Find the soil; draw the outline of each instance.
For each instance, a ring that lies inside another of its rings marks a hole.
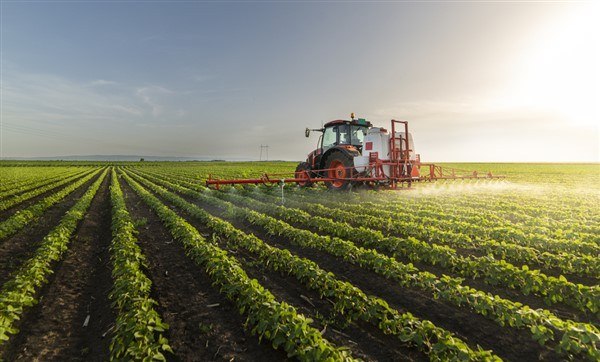
[[[401,361],[414,361],[427,360],[426,356],[420,352],[402,344],[396,337],[385,334],[375,326],[362,322],[354,323],[348,326],[342,326],[343,321],[338,320],[330,321],[332,310],[332,303],[325,299],[321,299],[318,293],[309,289],[292,276],[266,269],[254,256],[245,250],[228,248],[226,240],[218,239],[220,247],[235,256],[250,277],[256,279],[277,298],[293,306],[301,313],[313,319],[313,327],[323,331],[323,335],[330,341],[337,345],[343,345],[349,347],[353,355],[366,361],[386,360]],[[204,235],[210,236],[212,231],[198,221],[190,217],[185,219]],[[163,199],[162,201],[181,215],[188,216]]]
[[[104,361],[109,359],[110,329],[114,324],[115,317],[111,309],[108,293],[112,285],[111,268],[109,257],[109,247],[111,239],[111,224],[110,201],[108,195],[109,175],[107,175],[94,198],[86,215],[79,226],[62,261],[56,264],[47,284],[41,289],[39,296],[40,303],[25,313],[19,327],[20,331],[10,342],[4,354],[5,360],[71,360]],[[89,315],[87,326],[83,326]]]
[[[259,343],[258,338],[245,331],[243,327],[245,320],[238,312],[234,304],[220,294],[218,288],[213,286],[210,277],[185,254],[183,246],[173,239],[160,220],[130,188],[127,184],[121,181],[121,186],[125,195],[127,207],[138,227],[138,240],[148,263],[147,275],[152,280],[153,286],[152,296],[158,303],[157,310],[169,327],[167,337],[175,354],[171,359],[189,361],[218,361],[234,359],[244,361],[263,361],[286,360],[286,355],[283,351],[275,350],[268,343]]]
[[[524,304],[536,309],[542,308],[550,311],[562,318],[589,323],[599,324],[596,316],[591,313],[586,313],[563,303],[558,303],[550,305],[544,302],[543,298],[533,295],[525,295],[518,290],[512,289],[499,285],[491,285],[487,283],[481,278],[467,278],[463,284],[482,291],[488,292],[494,295],[499,295],[500,297]],[[412,261],[405,257],[385,252],[381,252],[386,255],[392,256],[399,261],[406,264],[411,263],[420,270],[427,271],[439,276],[446,275],[462,278],[459,274],[447,268],[427,263]],[[293,226],[303,228],[303,227],[292,223]],[[315,229],[309,228],[312,232],[318,232]]]
[[[234,225],[255,234],[265,241],[274,246],[287,249],[294,254],[314,261],[322,268],[335,274],[339,279],[348,281],[368,294],[377,296],[387,301],[390,306],[402,312],[408,311],[412,314],[420,318],[429,320],[438,326],[453,332],[472,346],[479,345],[483,348],[492,350],[503,359],[516,361],[541,359],[546,360],[554,360],[558,358],[552,350],[542,347],[532,339],[528,331],[520,330],[509,330],[484,317],[474,313],[464,308],[459,308],[434,298],[426,293],[416,290],[404,288],[377,274],[356,266],[318,250],[301,248],[293,245],[288,241],[282,238],[273,238],[267,235],[253,225],[235,221]]]
[[[25,260],[32,256],[42,239],[58,224],[60,220],[65,214],[79,199],[99,176],[93,178],[64,198],[63,200],[49,208],[43,215],[12,236],[0,242],[0,281],[0,285],[7,281],[11,273],[17,269]]]
[[[78,177],[65,184],[58,186],[47,191],[41,194],[26,200],[15,205],[7,209],[0,212],[0,222],[6,220],[18,211],[23,210],[48,196],[49,196],[61,189],[62,189],[88,175],[94,171],[82,174]]]
[[[506,360],[555,360],[559,358],[552,349],[541,346],[532,339],[528,331],[524,330],[510,330],[509,334],[506,327],[502,327],[493,321],[472,312],[465,308],[459,308],[434,298],[421,291],[404,288],[377,274],[353,265],[338,258],[317,250],[300,248],[281,238],[273,238],[264,233],[260,228],[237,220],[229,220],[238,228],[254,234],[264,241],[274,246],[290,250],[293,254],[310,259],[318,264],[321,268],[333,272],[339,279],[348,281],[367,293],[380,297],[385,300],[393,307],[402,312],[409,311],[416,316],[431,321],[438,326],[454,332],[462,339],[473,345],[479,345],[485,349],[493,349],[494,353]],[[185,195],[180,195],[189,201],[205,209],[215,215],[220,216],[215,210]]]
[[[276,247],[288,249],[294,254],[314,261],[323,269],[334,272],[340,280],[347,280],[367,293],[380,297],[401,312],[409,311],[418,317],[429,320],[441,327],[454,332],[462,339],[473,345],[479,345],[486,349],[491,349],[502,358],[508,360],[555,360],[559,357],[549,348],[543,347],[533,340],[528,332],[524,330],[511,330],[508,334],[505,327],[501,327],[495,322],[473,313],[467,309],[454,306],[435,299],[423,292],[404,288],[399,286],[379,275],[355,266],[340,259],[317,250],[297,247],[280,238],[276,240],[267,235],[260,229],[252,225],[236,220],[229,220],[239,229],[253,233],[261,239]],[[216,216],[220,216],[217,211],[185,195],[180,195],[189,201],[203,208]],[[277,285],[264,285],[278,293]],[[195,227],[202,228],[197,222],[190,221]],[[284,289],[289,293],[289,282]],[[358,357],[365,358],[366,356],[357,354]],[[377,360],[381,360],[383,356],[377,356]],[[363,342],[357,345],[364,346]]]
[[[564,275],[568,281],[579,284],[590,286],[598,285],[600,281],[597,277],[578,275],[570,273],[564,273],[560,270],[555,268],[548,268],[542,265],[538,264],[534,264],[532,265],[527,265],[531,268],[532,266],[539,270],[543,273],[549,276],[553,276],[558,278],[560,275]],[[486,255],[485,251],[480,250],[472,248],[467,248],[463,249],[456,249],[459,254],[465,256],[470,255],[480,257]],[[520,268],[526,264],[512,262],[513,265]]]
[[[17,326],[21,331],[0,348],[0,360],[69,360],[102,361],[110,359],[109,348],[116,317],[108,297],[112,286],[110,252],[111,234],[110,175],[107,175],[84,218],[80,223],[62,260],[54,264],[52,273],[38,295],[39,303],[26,311]],[[161,221],[127,184],[120,179],[127,207],[136,225],[138,242],[148,262],[143,272],[152,280],[151,297],[157,301],[156,310],[170,327],[165,333],[175,354],[166,356],[170,361],[282,361],[288,359],[284,351],[274,350],[267,340],[261,341],[244,328],[245,318],[239,314],[235,305],[224,297],[204,269],[185,255],[184,247],[172,237]],[[463,307],[456,307],[415,288],[403,288],[384,277],[321,251],[298,247],[282,237],[270,237],[262,229],[239,220],[228,220],[245,233],[251,233],[272,246],[287,249],[295,255],[314,261],[323,269],[334,273],[338,279],[348,281],[368,294],[383,298],[393,308],[431,321],[436,325],[452,332],[473,347],[480,346],[509,361],[562,359],[551,348],[541,346],[531,338],[529,331],[504,327]],[[326,339],[336,345],[348,347],[354,356],[367,361],[419,361],[428,359],[426,355],[400,342],[396,337],[383,334],[376,326],[359,320],[347,325],[340,320],[332,317],[332,301],[321,297],[292,276],[265,268],[251,252],[233,248],[227,240],[216,239],[219,245],[237,259],[249,276],[257,280],[278,299],[294,306],[299,312],[313,320],[312,326],[321,330]],[[85,192],[96,176],[15,235],[0,242],[0,285],[8,280],[10,274],[32,255],[42,239]],[[561,317],[597,323],[597,318],[562,305],[547,306],[539,297],[525,296],[518,291],[486,284],[480,279],[468,279],[464,284],[537,308],[550,309]],[[212,237],[212,230],[162,199],[162,201],[191,223],[206,238]],[[438,266],[413,263],[419,268],[439,275],[452,273]],[[218,211],[193,199],[182,196],[216,216],[221,216]],[[43,198],[44,194],[16,206],[10,212],[23,208]]]

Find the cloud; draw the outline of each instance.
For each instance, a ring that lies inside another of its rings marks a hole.
[[[40,123],[52,122],[56,124],[78,124],[101,121],[131,121],[133,116],[139,117],[143,115],[143,107],[122,89],[115,89],[108,93],[100,87],[90,87],[90,83],[80,83],[56,75],[29,73],[10,68],[3,71],[3,105],[2,114],[7,120],[20,121],[32,121]],[[117,85],[117,82],[98,80],[91,83],[107,85]]]
[[[3,70],[2,113],[6,134],[0,142],[8,156],[30,156],[56,154],[136,153],[178,154],[186,150],[181,148],[177,138],[178,133],[170,130],[188,127],[186,120],[187,112],[184,106],[175,103],[175,98],[179,93],[158,85],[141,86],[99,79],[92,81],[75,81],[58,75],[27,72],[13,65]],[[163,150],[157,139],[168,145]],[[180,131],[184,134],[194,133]],[[156,118],[164,113],[164,117]]]
[[[167,95],[171,95],[175,93],[168,89],[161,86],[153,85],[149,86],[141,87],[136,89],[135,94],[141,99],[143,103],[150,107],[150,112],[152,116],[157,117],[161,115],[163,111],[164,107],[162,103],[157,100]]]
[[[196,82],[206,82],[215,78],[213,75],[209,75],[197,74],[192,76],[192,80]]]
[[[93,86],[101,86],[114,85],[118,85],[119,83],[112,81],[101,79],[97,79],[99,80],[95,80],[90,83]]]
[[[51,74],[27,72],[12,64],[3,70],[3,84],[2,115],[6,121],[14,124],[47,125],[76,128],[101,127],[108,132],[111,128],[129,125],[128,130],[150,123],[165,122],[176,119],[180,122],[185,122],[189,114],[185,101],[181,101],[178,97],[185,93],[175,91],[158,84],[153,84],[141,86],[114,80],[100,79],[82,82]]]

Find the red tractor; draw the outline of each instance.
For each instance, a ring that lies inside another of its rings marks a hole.
[[[343,189],[347,189],[351,184],[349,177],[354,164],[354,157],[361,156],[363,147],[363,142],[368,130],[372,127],[372,124],[363,119],[351,120],[336,120],[326,123],[323,128],[311,130],[322,133],[318,140],[316,149],[309,153],[306,161],[299,164],[296,169],[296,176],[303,179],[307,173],[313,178],[326,177],[334,180],[324,182],[328,188]],[[312,182],[307,179],[307,181],[298,183],[302,186],[311,186]],[[309,137],[311,129],[306,128],[305,136]]]
[[[481,176],[475,171],[471,172],[442,167],[438,165],[421,163],[419,155],[415,153],[413,139],[408,130],[408,121],[391,120],[391,130],[374,126],[364,119],[358,118],[351,114],[351,120],[335,120],[327,123],[320,129],[305,129],[305,136],[309,137],[311,131],[321,132],[316,149],[309,154],[306,160],[297,166],[293,177],[281,176],[287,174],[263,174],[260,178],[225,180],[209,178],[206,182],[207,186],[214,185],[217,189],[221,185],[250,184],[283,185],[287,183],[295,183],[302,187],[309,187],[318,182],[323,182],[330,190],[348,190],[355,186],[363,185],[374,188],[383,188],[396,189],[400,184],[409,186],[415,181],[432,181],[442,179],[466,179],[499,178],[504,176],[494,176],[490,173]],[[466,172],[460,176],[457,172]]]
[[[307,179],[298,183],[302,186],[311,186],[314,179],[322,178],[329,189],[344,190],[360,184],[382,184],[389,185],[398,181],[411,182],[413,178],[419,178],[419,156],[414,153],[413,147],[412,136],[408,133],[407,122],[392,120],[392,133],[383,128],[375,127],[369,122],[361,118],[356,119],[352,113],[351,120],[336,120],[326,123],[322,129],[306,129],[305,134],[308,138],[311,131],[321,132],[316,149],[309,154],[306,161],[299,164],[296,169],[295,176],[300,179]],[[403,124],[404,132],[398,132],[395,127],[399,124]],[[374,179],[373,176],[386,177],[382,179]]]

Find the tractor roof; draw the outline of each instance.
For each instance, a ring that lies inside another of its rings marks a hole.
[[[372,124],[368,121],[365,120],[367,119],[359,118],[358,119],[350,120],[334,120],[329,122],[324,125],[324,128],[336,125],[343,124],[355,125],[368,127],[372,127]]]

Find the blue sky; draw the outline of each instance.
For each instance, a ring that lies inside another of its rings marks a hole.
[[[301,3],[243,2],[215,3],[181,2],[2,2],[2,153],[4,157],[97,154],[129,154],[258,159],[261,144],[269,144],[271,158],[300,160],[314,147],[316,140],[303,138],[304,127],[317,127],[330,119],[347,118],[352,111],[384,127],[391,118],[409,119],[418,152],[429,161],[599,161],[598,108],[598,29],[593,20],[597,7],[587,3],[445,3],[335,2]]]

